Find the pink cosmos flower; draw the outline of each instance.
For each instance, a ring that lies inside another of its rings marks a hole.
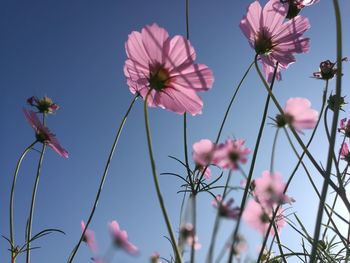
[[[350,162],[350,157],[349,148],[347,144],[348,143],[343,143],[341,146],[340,151],[339,151],[341,159],[346,160],[344,161]]]
[[[113,240],[114,243],[117,248],[121,248],[127,252],[132,255],[134,255],[138,254],[138,248],[134,245],[128,241],[128,236],[126,231],[125,230],[121,230],[117,221],[116,222],[115,220],[110,223],[109,224],[109,229],[111,233]]]
[[[272,209],[263,206],[254,200],[250,200],[245,209],[242,216],[243,220],[250,226],[258,231],[262,235],[266,234],[266,232],[269,226],[270,221],[272,217]],[[286,224],[285,218],[284,218],[282,209],[280,208],[277,213],[275,220],[276,226],[278,230],[279,234],[281,230]],[[269,235],[273,235],[276,233],[272,227]]]
[[[312,129],[315,127],[318,120],[318,112],[311,108],[311,103],[308,99],[304,98],[289,98],[284,109],[284,115],[277,115],[276,120],[278,127],[282,127],[287,124],[288,124],[294,127],[294,129],[301,133],[302,129]]]
[[[158,252],[154,252],[151,256],[150,259],[151,263],[162,263],[162,261],[160,261],[160,254]]]
[[[296,61],[293,53],[306,53],[309,49],[309,39],[301,37],[303,34],[310,26],[308,19],[300,16],[295,17],[295,18],[284,23],[288,10],[288,4],[283,3],[279,0],[270,0],[267,3],[263,9],[258,1],[254,1],[248,8],[247,14],[243,18],[240,23],[240,27],[242,31],[247,38],[249,43],[259,56],[263,66],[263,70],[268,81],[271,83],[276,62],[278,62],[278,66],[276,78],[279,80],[281,79],[281,69],[286,69],[292,63]]]
[[[85,232],[83,239],[83,242],[85,242],[93,253],[96,253],[97,251],[97,246],[95,241],[94,232],[88,229]],[[85,230],[86,226],[84,221],[81,221],[81,225],[82,233]]]
[[[216,208],[219,209],[219,215],[226,218],[233,219],[237,219],[239,215],[240,209],[239,207],[233,207],[234,200],[235,199],[231,198],[227,201],[223,201],[221,195],[217,195],[215,199],[212,201],[212,205]]]
[[[211,164],[211,162],[215,148],[215,146],[213,142],[212,142],[208,139],[203,139],[193,144],[193,150],[192,157],[198,169],[202,172],[204,171],[205,167]],[[211,171],[209,167],[207,167],[205,171],[204,176],[207,180],[209,180],[211,176]]]
[[[203,103],[196,93],[198,91],[205,91],[211,88],[214,80],[212,72],[205,64],[194,64],[196,54],[194,49],[188,40],[182,36],[177,35],[170,39],[167,31],[155,24],[145,26],[140,32],[133,31],[129,36],[125,46],[127,57],[124,68],[124,72],[130,90],[133,94],[138,93],[145,99],[147,93],[151,90],[147,103],[152,107],[158,106],[180,114],[187,112],[193,115],[201,113]]]
[[[34,130],[35,131],[37,140],[43,143],[45,143],[61,156],[65,158],[68,158],[68,153],[60,144],[53,133],[46,127],[44,126],[38,118],[36,113],[30,110],[23,109],[23,111],[27,120]]]
[[[247,155],[252,151],[250,149],[245,147],[245,141],[241,139],[234,140],[232,139],[227,139],[224,144],[222,144],[218,145],[214,153],[213,158],[213,163],[224,169],[233,169],[233,170],[238,168],[238,163],[246,163],[247,159]]]
[[[279,173],[275,173],[271,174],[269,171],[263,171],[262,176],[254,180],[254,196],[258,201],[261,204],[265,207],[273,207],[277,205],[287,203],[291,203],[295,201],[294,199],[288,196],[283,193],[286,185],[283,181],[282,175]]]
[[[346,137],[350,137],[350,118],[348,121],[347,118],[345,118],[340,121],[340,128],[338,128],[338,132],[339,132],[343,133]]]
[[[41,113],[50,114],[54,113],[55,111],[59,109],[59,107],[57,104],[53,103],[52,99],[46,96],[45,96],[41,99],[40,99],[37,97],[33,96],[27,99],[27,103],[32,106],[37,108]]]
[[[182,241],[180,242],[184,242],[184,241],[191,247],[194,242],[194,248],[195,250],[199,250],[202,246],[199,242],[197,236],[194,236],[194,228],[192,224],[190,223],[186,223],[180,227],[180,236]]]

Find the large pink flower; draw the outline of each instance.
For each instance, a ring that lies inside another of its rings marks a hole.
[[[247,160],[247,156],[251,151],[250,149],[245,147],[245,141],[241,139],[234,140],[232,139],[227,139],[224,144],[222,144],[218,145],[214,153],[213,158],[213,163],[217,165],[222,168],[228,169],[232,169],[234,170],[238,168],[239,163],[245,163]]]
[[[128,59],[125,61],[124,71],[131,93],[138,93],[145,99],[147,93],[151,90],[149,97],[147,102],[149,106],[158,106],[180,114],[187,112],[193,115],[201,113],[203,104],[201,98],[195,93],[198,91],[205,91],[212,87],[214,78],[211,70],[205,64],[194,64],[196,54],[194,49],[188,40],[182,36],[177,35],[170,39],[167,31],[155,24],[145,26],[140,32],[133,31],[129,36],[125,46]]]
[[[83,239],[84,243],[85,241],[86,243],[92,252],[95,253],[97,252],[97,246],[95,241],[94,232],[88,229],[85,232]],[[85,230],[86,226],[84,221],[81,221],[81,225],[82,233]]]
[[[243,220],[250,226],[257,230],[261,235],[265,235],[270,223],[272,216],[272,209],[267,207],[263,206],[254,200],[250,200],[245,209],[242,216]],[[275,223],[279,234],[281,230],[286,224],[286,222],[281,208],[279,208],[275,219]],[[273,228],[271,228],[270,235],[274,235],[275,232]]]
[[[128,241],[128,236],[126,231],[125,230],[121,230],[117,221],[116,222],[115,220],[110,223],[109,222],[109,227],[113,240],[114,243],[116,247],[121,248],[130,254],[134,255],[138,254],[138,248],[134,245]]]
[[[281,78],[280,70],[286,68],[292,63],[296,61],[293,54],[307,52],[309,49],[309,38],[302,38],[303,33],[310,28],[309,19],[299,16],[296,17],[284,23],[288,10],[288,3],[283,3],[279,0],[270,0],[267,3],[263,9],[258,1],[254,1],[248,8],[247,14],[243,18],[240,23],[240,27],[242,31],[247,38],[252,48],[254,48],[262,63],[265,75],[268,81],[271,82],[273,76],[274,68],[278,62],[277,76],[276,77],[279,81]]]
[[[61,156],[67,158],[68,158],[68,153],[60,144],[53,133],[46,127],[44,126],[38,118],[36,113],[30,110],[23,109],[23,111],[27,120],[32,127],[35,131],[37,140],[43,143],[45,143],[49,146],[57,153]]]
[[[311,108],[311,103],[308,99],[304,98],[290,98],[286,103],[284,110],[284,115],[277,115],[276,120],[277,118],[277,125],[280,127],[288,124],[292,126],[299,132],[303,129],[312,129],[316,126],[318,119],[318,112]]]

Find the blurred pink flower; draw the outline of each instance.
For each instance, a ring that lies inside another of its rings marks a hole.
[[[344,134],[345,136],[350,138],[350,118],[348,121],[347,118],[345,118],[340,121],[340,128],[338,128],[338,132],[340,132]]]
[[[151,263],[162,263],[162,261],[160,261],[160,254],[158,252],[154,252],[151,256],[150,259]]]
[[[190,223],[186,223],[180,227],[180,232],[181,242],[185,242],[184,241],[191,247],[194,242],[194,246],[195,250],[198,250],[203,246],[199,243],[198,238],[198,237],[194,235],[194,228],[192,224]]]
[[[272,217],[272,209],[267,207],[263,206],[254,200],[250,200],[245,209],[242,216],[243,220],[250,226],[258,231],[261,235],[265,235]],[[275,220],[276,227],[279,234],[281,230],[286,224],[282,209],[280,208],[277,213]],[[274,236],[275,231],[274,231],[273,226],[269,234]]]
[[[83,242],[85,242],[93,253],[96,253],[97,251],[97,246],[95,241],[94,232],[88,229],[87,229],[83,237]],[[86,226],[85,227],[85,223],[82,219],[81,224],[81,228],[82,232],[84,231]],[[99,261],[94,261],[97,262]]]
[[[246,163],[247,159],[247,155],[252,151],[250,149],[245,147],[245,141],[241,139],[235,139],[237,140],[229,139],[224,143],[217,146],[215,151],[213,155],[213,163],[217,165],[222,168],[229,169],[233,169],[233,170],[238,168],[238,163]]]
[[[339,152],[341,159],[346,160],[344,161],[350,162],[350,157],[349,148],[347,144],[348,143],[342,143],[341,147],[339,151]]]
[[[276,119],[278,127],[282,127],[287,124],[293,126],[295,130],[301,133],[303,129],[312,129],[315,127],[318,120],[318,112],[311,108],[311,103],[308,99],[304,98],[289,98],[284,109],[284,115],[277,115]]]
[[[109,229],[112,236],[113,240],[114,243],[117,248],[121,248],[127,252],[132,255],[134,255],[138,254],[138,248],[134,245],[128,241],[128,236],[126,231],[125,230],[121,230],[117,221],[116,222],[115,220],[110,223],[109,224]]]
[[[59,107],[57,104],[53,103],[52,99],[46,96],[45,96],[41,99],[40,99],[37,97],[33,96],[27,99],[27,103],[32,106],[37,108],[41,113],[50,114],[54,113],[55,111],[59,109]]]
[[[36,113],[30,110],[23,109],[23,111],[27,120],[34,130],[35,131],[37,140],[41,142],[41,143],[45,143],[61,156],[65,158],[68,158],[68,153],[60,144],[53,133],[46,127],[44,126],[38,118]]]
[[[222,196],[221,195],[217,195],[215,199],[212,201],[212,205],[216,208],[219,209],[219,215],[226,218],[233,219],[237,219],[239,215],[240,209],[238,206],[234,207],[232,206],[234,202],[234,200],[235,199],[231,198],[227,201],[222,200]]]
[[[273,73],[277,62],[279,63],[276,76],[277,80],[281,80],[281,69],[286,69],[292,63],[296,61],[293,53],[303,53],[309,51],[309,39],[301,37],[303,34],[310,26],[308,19],[300,16],[298,16],[291,20],[284,22],[288,11],[288,4],[283,3],[279,0],[269,0],[263,9],[259,2],[255,1],[249,5],[247,13],[240,22],[240,27],[245,36],[248,38],[249,43],[259,56],[263,66],[263,70],[268,81],[272,81]]]
[[[274,206],[286,203],[291,203],[295,201],[294,199],[288,196],[283,193],[286,185],[283,181],[282,175],[279,173],[274,173],[272,174],[268,171],[263,171],[262,176],[254,180],[255,185],[254,186],[254,196],[258,201],[261,204],[265,207],[274,207]]]
[[[193,144],[193,150],[192,157],[198,169],[202,172],[203,172],[206,166],[210,165],[213,155],[215,148],[215,146],[213,142],[212,142],[208,139],[203,139]],[[209,167],[207,167],[205,171],[204,176],[207,180],[209,180],[211,176],[211,171]]]
[[[187,112],[193,115],[201,113],[203,104],[202,99],[195,93],[198,91],[205,91],[211,88],[214,80],[212,72],[205,64],[194,64],[196,54],[194,49],[188,40],[184,37],[179,35],[169,38],[168,32],[154,23],[154,24],[145,26],[140,32],[133,31],[129,36],[125,46],[128,59],[125,61],[124,71],[131,93],[138,93],[145,99],[147,93],[151,90],[148,100],[148,105],[152,107],[158,106],[180,114]]]

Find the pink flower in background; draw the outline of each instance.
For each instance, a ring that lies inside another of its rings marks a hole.
[[[310,6],[319,2],[319,0],[279,0],[283,3],[288,3],[289,5],[287,16],[287,18],[291,19],[297,16],[304,7],[309,6]]]
[[[151,90],[148,100],[148,105],[152,107],[158,106],[180,114],[187,112],[193,115],[201,113],[203,105],[201,98],[195,93],[198,91],[205,91],[211,88],[214,80],[212,72],[205,64],[194,64],[196,54],[194,49],[188,40],[182,36],[176,36],[169,38],[168,32],[154,23],[154,24],[145,26],[140,32],[133,31],[129,36],[125,46],[127,57],[124,68],[124,71],[131,93],[138,93],[145,99],[147,93]]]
[[[274,173],[272,174],[268,171],[263,171],[262,176],[254,180],[255,185],[254,190],[254,196],[258,201],[261,204],[265,207],[273,207],[277,205],[286,203],[290,203],[294,201],[294,199],[289,197],[283,193],[286,185],[283,181],[282,175],[278,173]]]
[[[266,234],[266,232],[269,226],[270,221],[272,218],[272,209],[267,207],[263,206],[254,200],[250,200],[245,209],[242,216],[243,220],[250,226],[258,231],[262,235]],[[275,219],[275,223],[279,233],[286,223],[281,207],[278,211]],[[274,236],[275,231],[274,231],[273,226],[269,234]]]
[[[37,108],[41,113],[50,114],[54,113],[55,111],[59,109],[59,107],[57,104],[53,103],[52,99],[46,96],[45,96],[41,99],[38,98],[34,96],[31,97],[27,99],[27,103],[32,106]]]
[[[224,144],[220,144],[216,149],[213,156],[213,163],[217,165],[222,168],[229,169],[237,169],[239,163],[246,163],[247,159],[247,155],[252,151],[250,149],[245,147],[245,141],[241,139],[237,139],[235,140],[231,139],[227,139]]]
[[[312,129],[316,126],[318,119],[318,112],[311,108],[311,103],[308,99],[304,98],[289,98],[284,109],[284,115],[277,115],[276,120],[278,127],[282,127],[287,124],[288,124],[294,127],[294,129],[301,133],[302,129]]]
[[[160,260],[160,254],[158,252],[154,252],[151,256],[150,259],[151,263],[162,263]]]
[[[215,199],[212,201],[212,205],[216,208],[219,209],[219,214],[222,218],[223,217],[231,219],[237,219],[239,215],[240,211],[240,209],[238,206],[234,207],[232,206],[234,202],[234,200],[235,199],[231,198],[227,201],[222,200],[222,196],[221,195],[217,195]]]
[[[138,248],[134,245],[128,241],[128,236],[126,231],[125,230],[121,230],[117,221],[116,222],[115,220],[110,223],[109,224],[109,229],[112,236],[114,245],[118,248],[121,248],[127,252],[132,255],[134,255],[138,254]]]
[[[85,242],[93,253],[96,253],[97,251],[97,246],[95,241],[94,232],[88,229],[87,229],[83,237],[83,242]],[[86,226],[84,221],[81,221],[81,225],[82,233],[85,230]],[[96,262],[98,262],[97,260]]]
[[[281,78],[281,69],[286,69],[292,63],[296,61],[293,53],[306,53],[309,49],[309,39],[301,37],[303,34],[310,26],[308,19],[300,16],[298,16],[291,20],[284,22],[288,11],[288,4],[283,3],[279,0],[269,0],[263,9],[259,2],[255,1],[249,5],[247,13],[240,22],[240,27],[245,36],[248,38],[249,43],[259,56],[263,66],[263,70],[268,81],[271,83],[276,62],[278,62],[277,76],[276,77],[279,81]]]
[[[348,121],[347,118],[345,118],[340,121],[340,128],[338,128],[338,132],[339,132],[343,133],[346,137],[350,137],[350,118]]]
[[[44,126],[38,118],[36,113],[30,110],[23,109],[23,111],[27,120],[32,127],[35,131],[37,140],[43,143],[45,143],[61,156],[65,158],[68,158],[68,153],[60,144],[53,133],[46,127]]]
[[[346,160],[344,161],[350,162],[350,157],[349,148],[347,144],[348,143],[343,143],[341,146],[340,151],[339,151],[341,159]]]
[[[210,165],[213,155],[215,148],[215,146],[213,142],[212,142],[208,139],[203,139],[198,142],[194,143],[192,149],[193,147],[192,157],[198,169],[202,172],[203,172],[206,166]],[[205,171],[204,177],[208,180],[210,179],[211,175],[211,171],[209,167],[207,167]]]
[[[203,246],[199,243],[198,238],[198,237],[194,235],[194,228],[192,224],[190,223],[186,223],[180,227],[180,233],[181,243],[186,242],[187,245],[192,246],[193,242],[195,250],[198,250]]]

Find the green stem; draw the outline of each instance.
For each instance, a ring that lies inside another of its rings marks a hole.
[[[124,116],[120,125],[118,129],[111,149],[105,166],[104,170],[95,199],[93,206],[88,219],[86,222],[85,228],[81,235],[79,240],[77,244],[72,251],[69,257],[67,262],[70,263],[72,262],[84,238],[85,233],[93,217],[98,204],[99,199],[107,176],[110,164],[120,137],[122,131],[128,116],[135,102],[139,96],[139,94],[138,94],[136,95],[135,95],[127,111]]]
[[[287,261],[286,261],[282,247],[279,236],[278,231],[276,224],[272,221],[270,222],[272,222],[275,233],[276,238],[278,246],[280,253],[280,255],[284,263],[287,263]]]
[[[341,96],[341,89],[342,67],[342,33],[341,18],[339,4],[337,0],[333,0],[334,9],[335,13],[336,20],[337,36],[337,63],[336,86],[336,100],[332,124],[330,142],[326,170],[324,182],[322,189],[321,195],[321,199],[319,205],[314,235],[313,242],[312,250],[310,258],[310,262],[314,262],[316,258],[317,249],[319,236],[321,229],[323,212],[323,208],[325,204],[330,179],[334,149],[338,122],[339,112],[340,107],[339,103]]]
[[[9,218],[10,226],[10,233],[11,253],[11,262],[14,263],[17,255],[15,251],[14,252],[15,246],[14,231],[13,212],[14,193],[15,189],[16,182],[18,175],[18,174],[22,161],[27,153],[28,153],[37,142],[37,140],[36,140],[25,149],[18,160],[17,163],[14,174],[12,184],[10,195],[10,220]]]
[[[217,204],[217,210],[214,225],[210,244],[206,261],[207,263],[211,263],[213,260],[213,254],[215,246],[217,234],[219,229],[220,223],[220,210],[223,202],[226,196],[228,186],[231,178],[232,172],[232,170],[230,170],[227,178],[226,183],[224,188],[222,197],[221,201]]]
[[[228,260],[228,263],[231,263],[233,258],[234,248],[234,244],[236,240],[238,233],[246,201],[248,197],[249,187],[251,183],[255,166],[255,164],[262,135],[265,126],[265,122],[267,117],[268,110],[271,96],[268,94],[265,104],[262,118],[254,150],[250,167],[246,184],[240,207],[240,211],[238,219],[231,240],[232,244],[230,246],[230,252]],[[271,87],[268,87],[268,90],[271,91],[273,87],[277,70],[278,66],[277,64],[274,72],[274,76],[271,85]],[[256,62],[257,56],[256,56],[254,61]]]
[[[176,259],[176,263],[181,263],[182,261],[181,255],[178,248],[168,215],[161,192],[157,174],[156,169],[155,161],[154,161],[152,145],[149,123],[148,113],[147,100],[150,93],[151,92],[148,92],[145,99],[144,104],[144,112],[145,124],[149,154],[151,165],[154,184],[155,186],[158,199],[163,215],[172,244],[176,255],[175,254]]]
[[[30,210],[28,222],[27,226],[26,241],[26,263],[30,263],[30,252],[31,248],[30,247],[30,243],[32,231],[32,224],[34,212],[36,196],[38,186],[40,177],[42,164],[44,155],[46,148],[46,143],[43,143],[43,145],[40,156],[39,162],[38,164],[36,177],[33,190],[32,195]]]
[[[308,148],[313,140],[314,137],[318,128],[320,122],[325,108],[327,96],[328,88],[328,81],[326,81],[326,85],[323,92],[322,100],[322,104],[319,116],[316,124],[314,129],[313,130],[309,140],[307,144],[306,143],[306,148]],[[300,165],[306,153],[304,150],[302,154],[299,159],[299,155],[298,157],[298,162],[295,167],[289,178],[287,182],[284,190],[284,194],[286,193],[289,186]],[[265,236],[259,255],[257,263],[258,262],[260,261],[263,254],[264,246],[265,248],[268,237],[268,234],[272,228],[272,224],[270,222],[267,233]],[[273,223],[277,214],[278,208],[275,212],[272,217],[272,221]],[[284,131],[286,132],[288,138],[289,140],[289,136],[286,130]],[[294,150],[294,147],[292,143],[291,145]]]
[[[270,173],[273,174],[274,170],[274,165],[275,153],[277,142],[278,135],[279,133],[279,129],[277,129],[275,135],[273,143],[271,156],[270,169]]]

